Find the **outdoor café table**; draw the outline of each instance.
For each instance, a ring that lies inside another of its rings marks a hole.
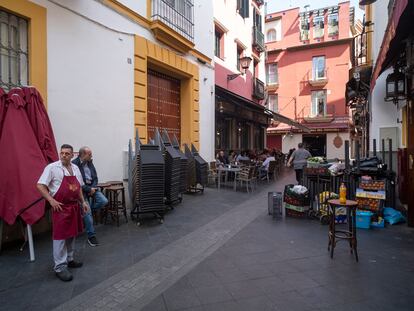
[[[331,259],[333,257],[334,249],[338,240],[348,240],[351,248],[351,254],[355,254],[356,261],[358,262],[357,244],[356,231],[356,210],[358,203],[352,200],[346,200],[346,203],[341,204],[339,199],[334,199],[328,201],[330,208],[329,238],[328,251],[330,250]],[[345,207],[347,211],[347,220],[348,230],[335,230],[335,214],[336,208],[340,207]]]
[[[227,184],[228,174],[230,172],[234,172],[235,174],[234,179],[234,183],[233,187],[235,191],[236,190],[237,184],[237,172],[238,174],[241,170],[241,168],[233,167],[235,168],[231,167],[225,166],[227,167],[219,167],[217,168],[218,174],[218,190],[220,190],[221,184],[221,178],[223,171],[225,174],[225,184]]]

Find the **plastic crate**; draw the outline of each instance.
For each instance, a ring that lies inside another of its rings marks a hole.
[[[371,224],[371,218],[373,214],[372,212],[368,211],[362,211],[358,210],[356,213],[356,227],[358,228],[365,229],[369,229]]]

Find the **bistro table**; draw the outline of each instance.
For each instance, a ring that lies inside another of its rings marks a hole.
[[[331,258],[333,258],[334,250],[337,240],[348,240],[351,250],[351,254],[355,254],[356,261],[358,262],[357,244],[356,231],[356,210],[358,203],[352,200],[348,200],[344,203],[340,203],[339,199],[328,200],[330,208],[329,238],[328,251],[330,251]],[[347,211],[347,218],[348,230],[335,230],[335,214],[336,208],[340,207],[345,207]]]
[[[223,171],[225,175],[225,184],[227,184],[228,177],[228,173],[231,172],[235,172],[234,181],[233,187],[236,192],[237,188],[237,175],[241,170],[241,168],[228,166],[224,166],[226,167],[219,167],[217,168],[218,176],[218,190],[220,190],[221,186],[221,178]]]

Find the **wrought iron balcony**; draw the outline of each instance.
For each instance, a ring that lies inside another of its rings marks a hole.
[[[263,100],[265,97],[265,83],[260,80],[256,78],[254,78],[253,83],[253,97],[258,98],[256,99]]]
[[[183,0],[179,1],[169,0],[152,0],[152,16],[151,14],[152,21],[159,21],[163,23],[179,34],[186,39],[192,42],[194,41],[194,9],[193,0]]]
[[[253,42],[252,44],[258,51],[263,52],[265,51],[264,36],[264,34],[259,30],[257,26],[253,26]]]
[[[366,33],[362,33],[357,36],[353,38],[352,49],[352,67],[354,67],[363,66],[368,64],[367,45],[367,40],[368,34]]]

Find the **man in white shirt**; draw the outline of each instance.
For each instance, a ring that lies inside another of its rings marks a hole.
[[[266,154],[266,158],[262,165],[260,169],[260,177],[263,177],[267,175],[269,167],[269,165],[271,161],[275,161],[275,157],[274,156],[270,156],[268,152]]]
[[[82,194],[82,189],[83,181],[81,173],[78,167],[70,162],[73,157],[73,147],[64,143],[61,148],[60,155],[60,160],[47,165],[39,179],[37,184],[37,188],[44,198],[48,201],[52,208],[53,240],[53,255],[55,264],[54,269],[57,277],[63,281],[71,281],[73,277],[67,268],[80,268],[83,263],[74,261],[73,256],[76,236],[83,231],[83,222],[81,213],[87,213],[90,209]],[[83,206],[81,211],[79,202]]]

